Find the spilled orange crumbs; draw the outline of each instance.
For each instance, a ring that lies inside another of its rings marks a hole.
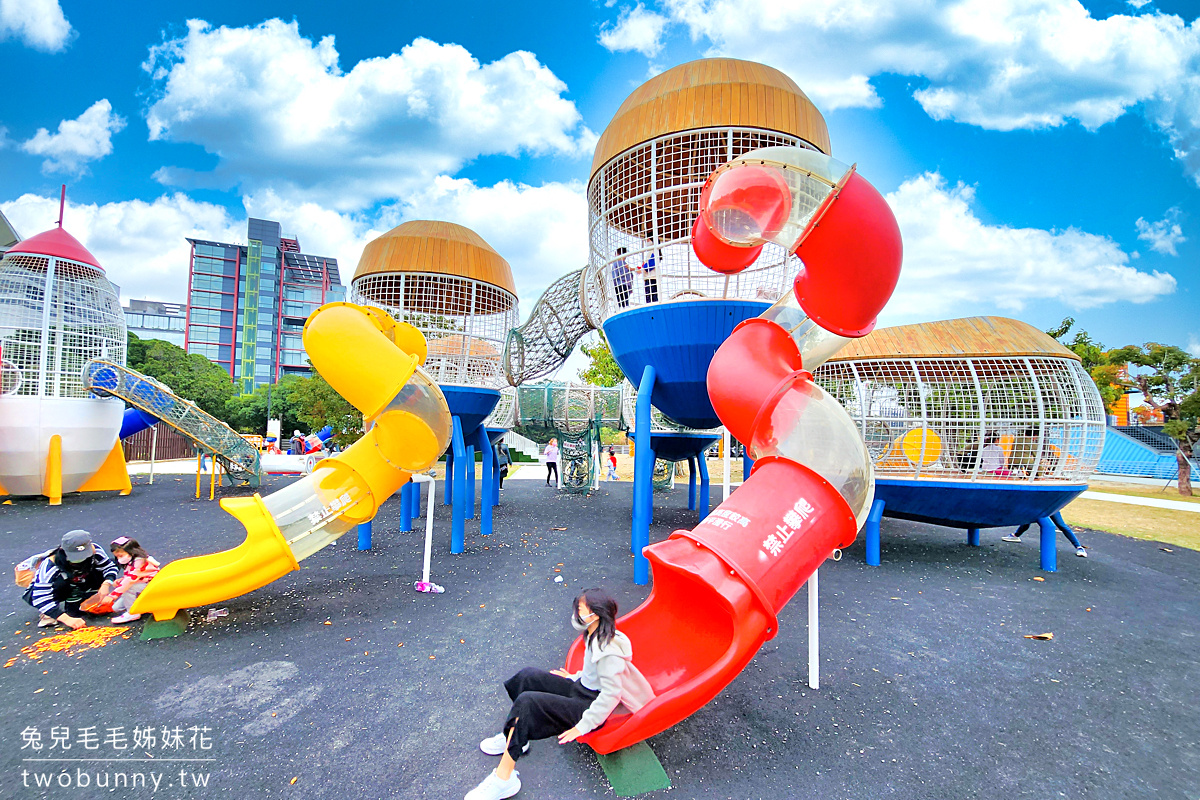
[[[115,639],[127,637],[133,632],[127,628],[90,626],[61,634],[46,637],[21,649],[21,653],[34,661],[40,661],[47,653],[62,653],[68,655],[76,655],[86,650],[105,646]],[[4,667],[10,667],[19,660],[20,656],[14,656],[5,663]]]

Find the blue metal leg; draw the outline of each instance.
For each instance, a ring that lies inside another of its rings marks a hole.
[[[636,405],[634,498],[631,533],[631,547],[635,560],[634,582],[639,586],[649,583],[649,563],[641,550],[649,544],[649,530],[653,508],[653,479],[654,455],[651,445],[651,401],[656,372],[654,368],[648,365],[644,369],[639,385],[639,392]]]
[[[446,466],[444,476],[444,491],[443,504],[448,506],[452,504],[453,491],[454,459],[453,446],[446,451]]]
[[[700,476],[699,513],[701,521],[707,517],[710,509],[710,478],[704,453],[702,452],[697,458]]]
[[[864,527],[866,554],[866,564],[873,566],[879,566],[881,562],[881,543],[880,524],[886,502],[876,497],[873,503]]]
[[[695,459],[689,457],[688,461],[689,471],[689,483],[688,506],[689,510],[696,510],[697,470]]]
[[[1038,519],[1040,534],[1040,555],[1041,567],[1044,571],[1057,572],[1056,536],[1058,531],[1049,517],[1043,517]]]
[[[465,490],[467,461],[466,450],[459,416],[452,416],[452,442],[451,446],[454,454],[453,482],[458,486],[453,490],[451,550],[452,554],[463,553],[465,546],[465,539],[464,535],[467,495]]]
[[[744,449],[743,450],[742,462],[743,466],[743,482],[749,477],[754,465],[754,460],[749,458]]]
[[[361,551],[370,550],[372,545],[372,521],[361,523],[357,526],[357,537],[358,535],[357,549]]]
[[[475,519],[476,474],[475,472],[476,456],[474,444],[467,444],[466,449],[466,519]]]
[[[401,532],[410,532],[412,529],[412,516],[410,505],[410,499],[414,484],[411,480],[402,486],[400,492],[400,524],[399,528]]]
[[[413,520],[419,520],[421,517],[421,491],[420,484],[410,480],[411,487],[407,511],[410,529],[412,528]]]
[[[489,440],[486,428],[481,425],[477,436],[478,444],[482,457],[482,473],[480,485],[480,504],[481,534],[490,535],[493,530],[493,504],[492,500],[493,486],[493,471],[494,452],[490,446]]]
[[[967,545],[976,547],[980,546],[980,530],[977,528],[972,528],[967,530]]]

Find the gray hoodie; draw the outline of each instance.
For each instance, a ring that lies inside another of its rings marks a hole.
[[[622,705],[631,712],[636,712],[654,698],[654,691],[647,680],[632,662],[632,644],[624,633],[617,631],[610,642],[602,646],[595,640],[585,648],[582,670],[571,677],[579,679],[584,687],[600,693],[584,713],[576,727],[583,735],[603,724],[618,705]]]

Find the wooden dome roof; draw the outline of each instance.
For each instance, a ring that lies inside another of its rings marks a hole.
[[[444,221],[414,220],[404,223],[368,243],[361,256],[352,280],[375,274],[423,272],[463,277],[487,283],[516,295],[516,289],[510,266],[482,237],[466,227]]]
[[[701,128],[730,126],[767,129],[798,136],[826,154],[830,153],[829,135],[823,116],[794,81],[778,70],[758,63],[727,58],[713,58],[693,61],[675,67],[648,80],[628,96],[598,140],[589,178],[613,157],[633,146],[672,132]]]
[[[955,319],[876,329],[872,333],[848,343],[830,362],[875,359],[1003,357],[1022,356],[1067,358],[1079,361],[1079,357],[1047,334],[1024,322],[1008,318],[987,316]]]

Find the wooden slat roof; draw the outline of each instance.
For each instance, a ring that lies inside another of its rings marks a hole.
[[[877,329],[863,338],[850,341],[830,362],[868,359],[985,357],[1008,356],[1052,356],[1081,360],[1076,355],[1047,334],[1024,322],[1008,318],[987,316],[964,318]]]
[[[668,133],[698,128],[732,126],[758,128],[788,133],[800,137],[827,154],[831,152],[826,124],[822,115],[793,80],[778,70],[758,63],[725,58],[696,60],[677,66],[650,79],[628,96],[598,140],[589,179],[609,160],[630,147]]]
[[[496,286],[516,295],[516,289],[510,266],[482,237],[466,227],[443,221],[414,220],[406,222],[382,235],[366,245],[354,274],[355,279],[365,275],[407,272],[424,272],[451,275],[474,279]]]

